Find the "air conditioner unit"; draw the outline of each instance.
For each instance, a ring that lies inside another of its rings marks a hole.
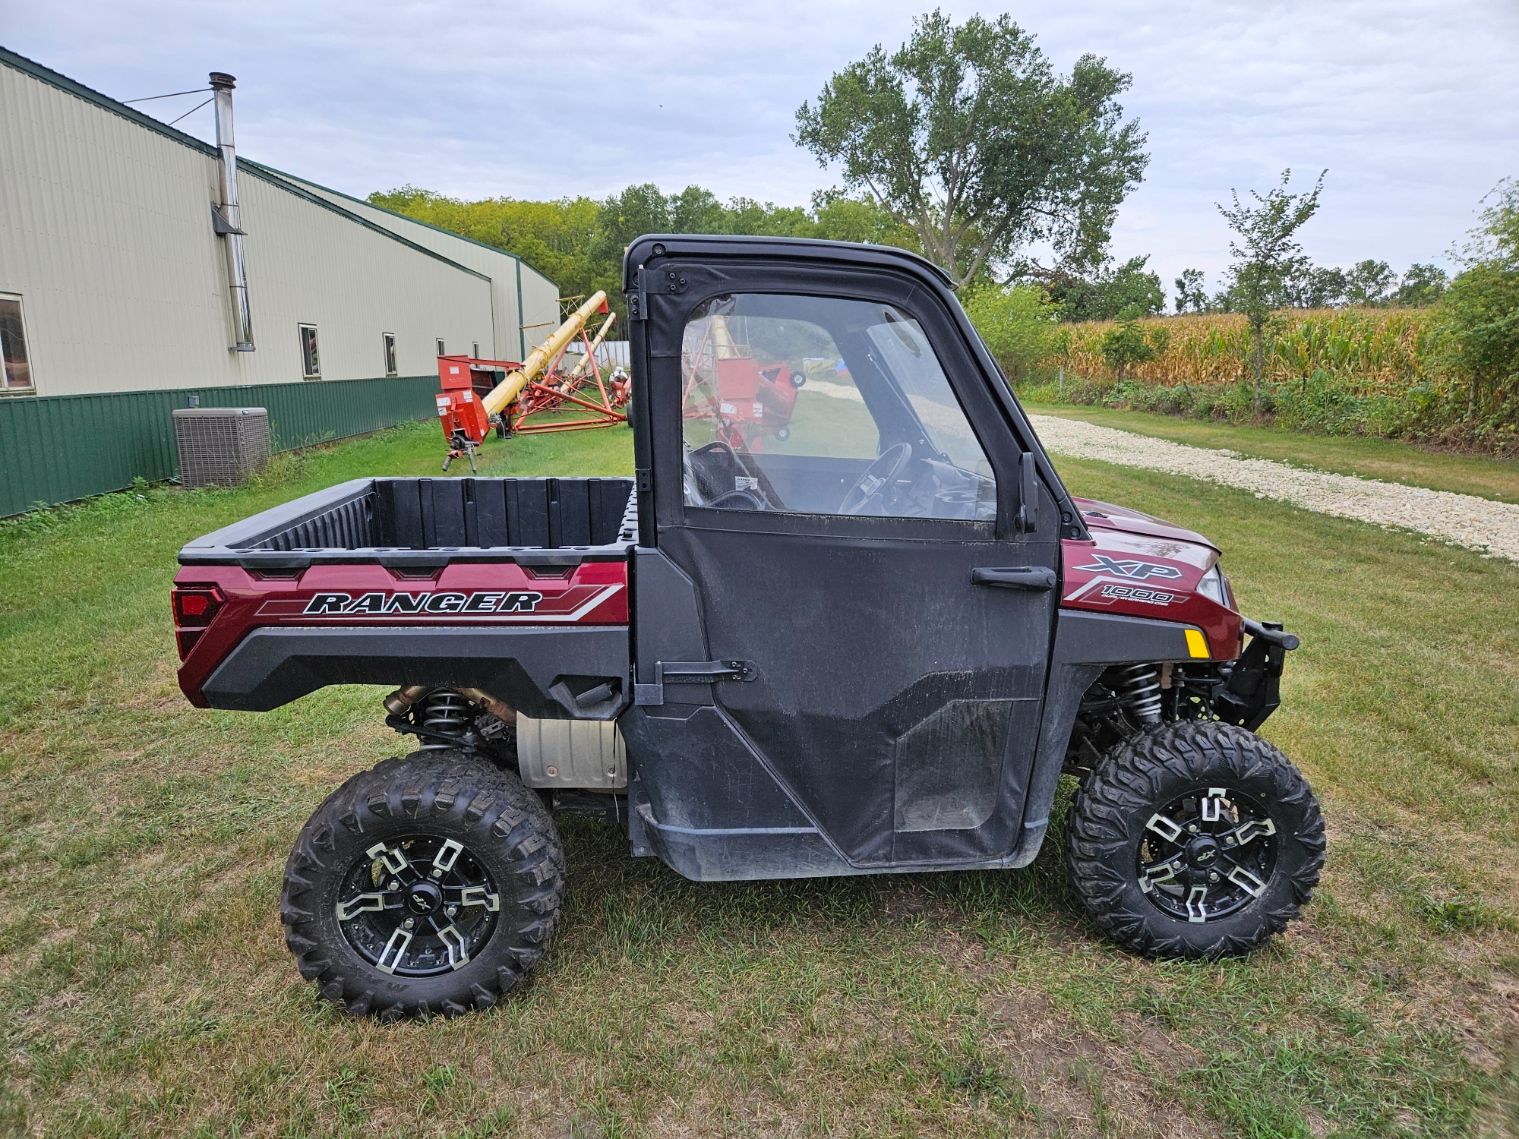
[[[180,463],[180,481],[185,487],[227,486],[239,485],[266,464],[271,454],[267,409],[261,408],[192,408],[175,410],[173,416]]]

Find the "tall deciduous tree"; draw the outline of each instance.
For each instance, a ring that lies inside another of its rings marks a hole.
[[[1174,281],[1175,295],[1174,302],[1176,314],[1180,314],[1188,312],[1201,313],[1206,311],[1209,304],[1205,286],[1205,277],[1202,269],[1185,269]]]
[[[1264,347],[1267,325],[1276,307],[1280,304],[1288,278],[1303,265],[1302,249],[1296,238],[1297,231],[1316,213],[1326,171],[1321,172],[1312,189],[1301,193],[1290,192],[1291,170],[1284,170],[1279,185],[1264,194],[1251,190],[1249,202],[1242,202],[1237,191],[1231,190],[1232,206],[1217,205],[1220,212],[1236,234],[1229,244],[1234,261],[1232,286],[1229,290],[1233,309],[1245,314],[1251,335],[1251,364],[1254,382],[1253,403],[1258,412],[1261,406]]]
[[[1068,321],[1112,320],[1130,308],[1140,315],[1154,315],[1164,308],[1164,295],[1159,276],[1145,268],[1149,257],[1140,254],[1116,266],[1106,263],[1088,277],[1062,271],[1053,274],[1042,282],[1053,301],[1058,305],[1061,319]]]
[[[1351,304],[1373,306],[1385,303],[1398,277],[1386,260],[1366,259],[1358,262],[1345,273],[1347,302]]]
[[[1401,306],[1412,307],[1426,306],[1436,303],[1449,285],[1449,279],[1445,269],[1430,263],[1413,263],[1402,277],[1390,303]]]
[[[909,42],[890,54],[880,46],[832,76],[819,96],[797,110],[795,141],[825,165],[839,163],[847,189],[865,192],[916,233],[922,249],[962,287],[1032,243],[1045,243],[1060,257],[1085,265],[1098,264],[1120,202],[1141,178],[1146,163],[1145,138],[1136,120],[1126,120],[1118,100],[1131,78],[1090,54],[1078,60],[1069,76],[1058,76],[1033,38],[1005,15],[989,20],[975,15],[957,26],[939,10],[918,19]]]
[[[1350,285],[1345,271],[1336,267],[1311,266],[1304,262],[1299,271],[1292,274],[1284,286],[1284,301],[1296,307],[1311,308],[1337,307],[1345,303]]]

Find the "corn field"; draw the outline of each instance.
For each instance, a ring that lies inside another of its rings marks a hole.
[[[1429,309],[1327,309],[1290,311],[1277,314],[1267,334],[1265,379],[1277,382],[1306,378],[1319,371],[1353,395],[1396,394],[1415,382],[1437,383],[1427,367],[1433,323]],[[1158,352],[1153,360],[1134,366],[1132,378],[1160,385],[1233,383],[1248,374],[1249,331],[1243,314],[1204,314],[1150,318],[1140,322]],[[1055,351],[1043,363],[1048,369],[1063,367],[1069,377],[1097,378],[1111,374],[1101,352],[1103,336],[1115,326],[1114,322],[1088,322],[1063,326],[1056,337]]]

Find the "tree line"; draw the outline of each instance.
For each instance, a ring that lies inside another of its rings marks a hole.
[[[1305,258],[1298,258],[1288,268],[1271,300],[1275,308],[1420,307],[1436,304],[1450,283],[1446,270],[1432,263],[1414,263],[1400,276],[1386,260],[1364,259],[1348,267],[1315,266]],[[1174,281],[1174,310],[1177,314],[1240,311],[1242,298],[1234,281],[1228,280],[1210,296],[1202,269],[1186,269]]]
[[[494,198],[466,201],[412,186],[369,195],[368,202],[515,254],[556,283],[564,296],[586,295],[598,289],[606,291],[615,309],[622,313],[621,274],[623,249],[635,238],[646,233],[702,233],[805,237],[895,245],[916,250],[914,236],[873,202],[837,191],[816,194],[808,207],[783,206],[739,196],[723,201],[707,188],[693,185],[669,194],[650,182],[629,187],[601,201],[584,196],[547,201]]]

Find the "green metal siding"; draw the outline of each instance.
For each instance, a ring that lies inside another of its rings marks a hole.
[[[273,449],[282,451],[361,434],[407,421],[431,418],[435,413],[436,376],[420,376],[59,396],[0,398],[0,517],[16,514],[40,505],[64,502],[127,487],[137,476],[154,482],[175,477],[178,465],[171,411],[190,406],[189,396],[197,396],[201,407],[263,407],[268,410]]]

